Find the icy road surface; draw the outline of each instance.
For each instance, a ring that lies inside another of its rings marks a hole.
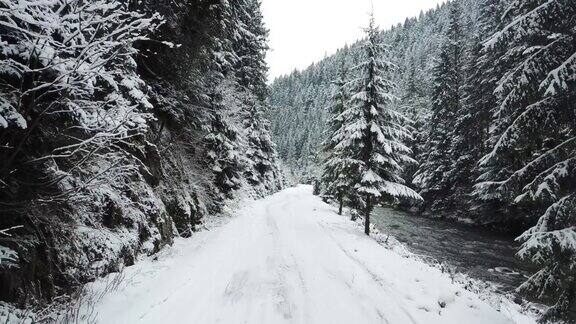
[[[419,261],[404,257],[379,245],[372,239],[364,235],[357,226],[312,195],[310,186],[299,186],[249,204],[223,226],[196,234],[192,239],[181,239],[160,254],[158,260],[148,259],[126,269],[124,282],[114,291],[107,293],[95,308],[98,323],[266,323],[344,323],[348,324],[389,323],[468,323],[514,323],[509,312],[498,312],[471,293],[452,283],[449,277]],[[104,279],[93,284],[94,289],[99,290],[105,283]],[[511,316],[527,323],[532,322],[522,316]]]

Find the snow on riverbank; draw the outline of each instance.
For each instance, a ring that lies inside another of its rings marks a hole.
[[[99,323],[325,323],[532,323],[532,319],[517,312],[512,308],[498,311],[459,284],[453,283],[449,275],[395,249],[386,249],[371,238],[365,236],[354,224],[312,195],[310,186],[299,186],[247,205],[237,212],[237,216],[217,228],[196,234],[192,239],[181,239],[155,257],[143,260],[121,273],[124,279],[117,288],[105,294],[90,312]],[[116,274],[90,285],[95,293],[104,289]]]

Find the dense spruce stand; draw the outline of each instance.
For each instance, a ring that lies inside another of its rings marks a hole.
[[[117,305],[133,305],[141,319],[183,318],[175,311],[216,303],[211,314],[190,312],[193,319],[235,320],[248,323],[270,319],[330,322],[335,317],[320,303],[347,297],[350,322],[364,322],[373,314],[380,321],[467,321],[461,316],[519,321],[537,308],[540,323],[576,323],[576,0],[451,0],[387,30],[379,30],[372,12],[364,37],[302,70],[268,81],[268,34],[260,0],[185,1],[57,0],[1,0],[0,5],[0,322],[57,322],[74,312],[76,321],[90,321],[101,301],[85,299],[88,291],[138,262],[152,279],[131,272],[137,279],[118,292],[106,291],[98,297],[111,296],[112,306],[102,314],[134,319],[134,314]],[[382,206],[437,219],[467,223],[475,234],[488,230],[509,236],[504,255],[535,269],[530,276],[519,277],[516,304],[500,294],[496,307],[480,297],[470,281],[455,285],[456,274],[442,263],[441,272],[397,248],[400,242],[372,231],[371,216]],[[318,312],[307,313],[309,301],[318,297]],[[365,235],[356,226],[356,216],[362,216]],[[358,290],[367,298],[357,304]],[[336,204],[333,208],[312,193]],[[118,296],[139,296],[123,302]],[[90,315],[80,318],[83,307]]]
[[[378,58],[389,58],[395,66],[390,80],[399,85],[394,94],[401,98],[393,107],[411,118],[412,140],[407,141],[419,163],[419,167],[403,166],[402,178],[426,199],[419,209],[426,215],[456,219],[468,219],[475,224],[517,235],[522,246],[517,256],[535,264],[541,269],[518,288],[541,300],[554,301],[552,306],[542,318],[542,322],[558,320],[573,323],[576,317],[576,205],[574,197],[576,193],[575,141],[576,127],[576,48],[576,2],[567,0],[540,1],[536,0],[462,0],[449,2],[378,35],[388,45],[391,53]],[[304,70],[279,78],[273,83],[271,93],[273,133],[279,146],[280,157],[290,166],[299,165],[293,171],[304,180],[318,167],[313,158],[301,147],[317,147],[325,140],[324,123],[335,115],[323,108],[330,105],[331,82],[338,73],[337,62],[347,61],[352,66],[363,60],[367,39],[349,46]],[[352,210],[355,204],[349,200]]]
[[[263,112],[267,107],[266,65],[267,35],[258,0],[237,0],[222,2],[190,1],[174,3],[153,1],[79,0],[19,1],[7,0],[0,4],[0,203],[0,295],[2,300],[24,306],[44,304],[126,264],[131,265],[139,255],[156,253],[176,236],[191,236],[206,216],[220,212],[226,199],[237,197],[239,191],[250,191],[256,197],[279,191],[285,184]]]
[[[576,322],[576,102],[576,2],[558,0],[554,1],[514,1],[507,9],[503,18],[508,23],[485,42],[487,50],[504,46],[507,52],[502,58],[509,69],[498,82],[495,90],[498,100],[494,111],[496,132],[492,133],[492,150],[478,162],[485,170],[475,188],[475,194],[480,201],[501,201],[509,203],[520,213],[537,220],[537,224],[518,238],[523,244],[518,256],[527,259],[540,266],[541,270],[520,287],[543,297],[554,297],[558,302],[544,314],[543,321],[563,320],[569,322]]]
[[[463,148],[457,132],[468,132],[470,129],[462,129],[463,125],[455,125],[464,119],[459,117],[462,112],[462,91],[464,79],[463,71],[464,55],[464,33],[462,21],[462,11],[458,2],[453,2],[449,11],[449,20],[444,42],[441,46],[439,58],[433,70],[433,85],[431,97],[430,115],[424,131],[426,141],[422,153],[421,165],[415,175],[414,183],[421,189],[422,196],[428,204],[427,208],[433,211],[445,209],[454,209],[452,198],[458,188],[456,182],[459,177],[458,173],[468,152]]]

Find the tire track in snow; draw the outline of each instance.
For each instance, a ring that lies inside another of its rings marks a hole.
[[[288,213],[287,217],[293,217],[292,213],[288,207],[293,203],[292,199],[283,202],[280,206],[277,202],[270,203],[266,208],[266,212],[268,221],[272,222],[274,230],[273,233],[274,238],[276,255],[281,257],[286,267],[285,274],[290,274],[297,279],[298,287],[292,287],[293,293],[298,288],[304,299],[304,303],[302,305],[302,313],[305,323],[309,321],[309,312],[308,308],[309,300],[308,292],[303,275],[294,253],[289,244],[282,244],[282,236],[278,227],[278,220],[283,220],[282,215]],[[293,307],[292,312],[296,312],[296,306],[292,303]],[[286,262],[285,254],[287,254],[290,262]],[[287,285],[286,277],[284,274],[282,278]],[[283,253],[283,249],[288,249],[287,253]],[[285,229],[289,226],[282,226]],[[290,303],[287,300],[286,303]]]
[[[272,201],[266,206],[265,211],[266,223],[269,228],[269,235],[271,236],[272,244],[272,252],[266,261],[269,272],[270,270],[274,275],[274,287],[272,292],[276,310],[286,320],[292,319],[297,307],[292,301],[292,296],[290,293],[291,288],[286,280],[286,276],[292,269],[291,265],[287,263],[283,255],[282,250],[280,231],[278,226],[276,213],[272,209],[277,203],[276,201]]]
[[[304,212],[310,221],[305,225],[309,226],[316,227],[319,233],[325,234],[329,241],[335,243],[338,247],[345,255],[366,272],[368,273],[372,281],[376,281],[377,276],[368,270],[364,264],[358,264],[359,261],[353,258],[333,237],[323,224],[314,218],[314,214],[319,212],[315,206],[312,210]],[[371,300],[370,296],[360,291],[355,291],[353,286],[355,279],[355,272],[351,273],[352,277],[351,281],[339,275],[327,268],[322,269],[328,275],[332,277],[337,284],[342,284],[347,288],[349,292],[354,294],[362,299]],[[290,196],[282,205],[282,210],[289,214],[285,217],[302,217],[301,212],[297,216],[293,209],[296,206],[305,205],[311,196],[299,194]],[[378,308],[374,306],[374,312],[379,318],[381,323],[391,323]],[[407,314],[412,323],[416,323],[413,318],[413,317]],[[379,286],[383,287],[383,283],[377,282]],[[301,275],[302,283],[304,285],[304,279]],[[309,305],[307,296],[306,295],[307,300],[305,305]],[[363,307],[359,303],[357,306]],[[403,306],[398,304],[399,308]],[[294,257],[295,262],[298,260]],[[403,308],[402,312],[406,312]]]
[[[301,267],[295,255],[295,251],[292,249],[290,249],[289,254],[290,259],[293,266],[292,268],[295,272],[300,291],[303,297],[302,309],[303,313],[304,323],[308,323],[310,320],[310,312],[309,307],[310,303],[310,299],[308,290]],[[288,203],[282,205],[284,210],[288,212],[288,217],[294,217],[293,212],[286,207],[288,207]]]

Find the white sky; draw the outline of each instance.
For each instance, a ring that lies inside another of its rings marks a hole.
[[[350,44],[359,39],[363,36],[362,28],[366,26],[372,1],[377,22],[382,29],[388,29],[393,25],[404,21],[406,17],[417,16],[421,11],[433,8],[446,0],[294,0],[262,0],[262,9],[266,25],[270,31],[269,42],[271,49],[266,57],[270,68],[269,75],[270,81],[281,75],[290,73],[295,69],[302,70],[311,64],[320,60],[326,55],[330,55],[346,44]]]

